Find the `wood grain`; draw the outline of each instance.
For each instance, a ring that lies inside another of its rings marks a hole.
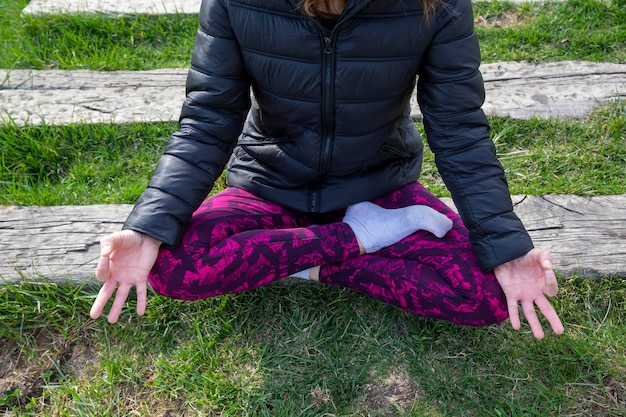
[[[177,121],[184,98],[187,69],[164,69],[148,71],[116,71],[104,72],[77,70],[68,71],[0,70],[0,124],[10,121],[18,125],[32,124],[113,123]],[[567,61],[563,62],[538,64],[515,62],[508,62],[485,64],[480,67],[485,82],[486,98],[483,108],[487,114],[524,119],[535,117],[546,118],[571,118],[585,116],[600,103],[626,97],[626,64]],[[411,102],[411,116],[417,120],[423,118],[414,93]]]
[[[94,205],[87,206],[28,207],[4,207],[0,208],[0,277],[13,282],[25,278],[31,281],[46,279],[55,281],[68,280],[82,282],[92,278],[99,258],[99,238],[120,229],[132,205]],[[589,276],[615,274],[626,277],[626,195],[587,197],[566,195],[528,196],[513,196],[515,210],[529,231],[536,246],[553,251],[555,269],[560,275],[582,274]],[[445,199],[446,203],[453,207],[451,200]]]

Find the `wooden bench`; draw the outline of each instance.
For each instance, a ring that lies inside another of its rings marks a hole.
[[[15,282],[25,278],[31,281],[51,280],[83,282],[92,278],[99,258],[99,239],[107,234],[119,230],[131,209],[132,205],[94,205],[88,206],[36,207],[0,207],[0,256],[3,261],[0,265],[0,277],[4,280]],[[515,210],[526,226],[537,246],[553,251],[555,269],[562,277],[577,274],[588,276],[618,275],[626,278],[626,194],[613,196],[585,197],[566,195],[526,196],[513,196]],[[445,199],[446,203],[453,207],[451,200]]]

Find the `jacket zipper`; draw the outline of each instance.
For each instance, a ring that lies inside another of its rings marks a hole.
[[[314,187],[310,193],[310,206],[311,212],[319,212],[321,193],[320,193],[322,178],[326,173],[330,167],[332,156],[332,146],[334,142],[335,136],[334,103],[334,76],[333,67],[335,60],[334,50],[338,29],[343,22],[355,14],[361,9],[365,7],[368,2],[363,1],[358,7],[347,15],[341,16],[332,30],[328,31],[318,22],[316,22],[321,35],[323,46],[323,64],[324,68],[323,73],[323,90],[322,94],[323,104],[323,110],[322,114],[323,124],[323,141],[321,157],[318,168],[319,172],[318,178]]]
[[[324,131],[324,144],[320,168],[320,173],[325,174],[329,168],[330,164],[332,149],[332,145],[334,141],[334,94],[333,88],[334,86],[333,65],[334,61],[334,47],[335,33],[334,31],[324,36],[324,84],[323,99],[324,103],[323,107]]]
[[[333,83],[334,43],[337,25],[330,32],[323,28],[318,24],[322,37],[324,57],[323,55],[324,64],[322,84],[323,88],[322,93],[322,119],[323,123],[322,140],[322,150],[318,167],[319,174],[316,183],[311,191],[311,197],[310,204],[312,212],[318,212],[320,204],[320,191],[322,179],[330,166],[330,162],[332,155],[332,147],[335,135],[333,112],[334,114],[333,101]]]
[[[323,77],[322,106],[323,134],[321,154],[318,169],[319,174],[316,183],[312,188],[310,194],[310,208],[311,212],[316,212],[319,210],[320,200],[321,177],[325,174],[330,165],[331,156],[334,131],[333,102],[332,94],[333,88],[333,73],[332,68],[334,60],[334,41],[337,25],[333,30],[329,31],[322,27],[318,21],[317,25],[320,31],[323,44]]]
[[[323,89],[322,95],[323,103],[323,110],[322,114],[323,122],[323,132],[322,149],[320,161],[318,169],[319,173],[318,180],[312,195],[311,204],[311,209],[315,212],[319,210],[320,200],[321,177],[323,177],[329,169],[332,156],[332,147],[334,140],[334,112],[333,95],[334,79],[332,70],[334,61],[334,49],[335,29],[328,33],[323,33],[323,50],[324,54]]]

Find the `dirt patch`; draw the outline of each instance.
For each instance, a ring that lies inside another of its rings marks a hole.
[[[58,380],[58,365],[64,363],[71,354],[72,347],[58,335],[42,330],[33,334],[29,343],[32,348],[28,356],[7,343],[0,346],[0,356],[6,365],[0,377],[0,409],[25,403],[30,398],[40,396],[43,391],[43,387],[46,382]]]
[[[95,354],[84,348],[76,348],[59,334],[54,333],[44,329],[35,331],[25,337],[24,345],[28,347],[19,349],[14,342],[6,341],[0,344],[0,411],[26,403],[29,399],[41,396],[46,384],[58,381],[61,375],[76,375],[80,377],[86,377],[83,370],[95,363]]]
[[[0,392],[4,396],[7,403],[13,402],[20,403],[24,403],[27,398],[38,396],[41,392],[42,376],[47,370],[43,368],[29,368],[0,379]]]
[[[600,385],[596,379],[587,380],[588,384],[579,384],[566,387],[565,392],[568,398],[575,399],[564,412],[564,414],[575,416],[591,416],[598,417],[622,415],[626,415],[626,381],[621,380],[617,380],[611,376],[604,376]]]
[[[0,340],[0,415],[13,412],[18,416],[25,406],[33,399],[42,404],[46,402],[44,386],[56,383],[65,384],[70,380],[78,382],[91,380],[101,365],[97,348],[92,342],[92,329],[81,328],[78,335],[73,335],[70,342],[61,335],[49,330],[36,330],[24,336],[25,339],[18,344],[13,341]],[[183,400],[170,400],[157,397],[137,386],[131,384],[121,395],[121,401],[124,409],[131,410],[133,415],[148,415],[156,417],[182,417],[199,413],[189,413]]]
[[[93,374],[93,370],[97,363],[97,357],[95,349],[91,346],[79,345],[73,347],[71,355],[64,365],[64,368],[74,376],[78,381],[90,378]]]
[[[626,408],[626,384],[620,382],[609,376],[604,378],[604,384],[607,403]]]
[[[485,16],[479,15],[475,17],[475,25],[477,26],[490,28],[493,27],[507,28],[512,27],[520,23],[520,18],[518,14],[505,11],[499,15],[491,16]]]
[[[15,369],[19,360],[19,352],[15,347],[11,347],[4,344],[5,343],[0,343],[0,379],[4,378],[12,373]]]
[[[402,415],[404,411],[411,408],[420,396],[419,388],[417,384],[408,374],[405,370],[395,369],[390,372],[388,376],[377,382],[365,386],[365,393],[364,404],[367,410],[376,412],[385,416],[393,416]]]
[[[579,402],[580,406],[584,409],[587,415],[598,416],[605,416],[614,415],[615,410],[626,411],[626,384],[617,380],[610,376],[603,377],[603,389],[599,389],[592,394],[591,398],[581,398]]]

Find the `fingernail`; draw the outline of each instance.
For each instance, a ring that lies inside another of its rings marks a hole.
[[[552,262],[549,260],[547,259],[543,261],[544,266],[547,267],[552,267]]]
[[[110,246],[107,244],[106,244],[101,247],[101,253],[104,254],[108,254],[110,251]]]

